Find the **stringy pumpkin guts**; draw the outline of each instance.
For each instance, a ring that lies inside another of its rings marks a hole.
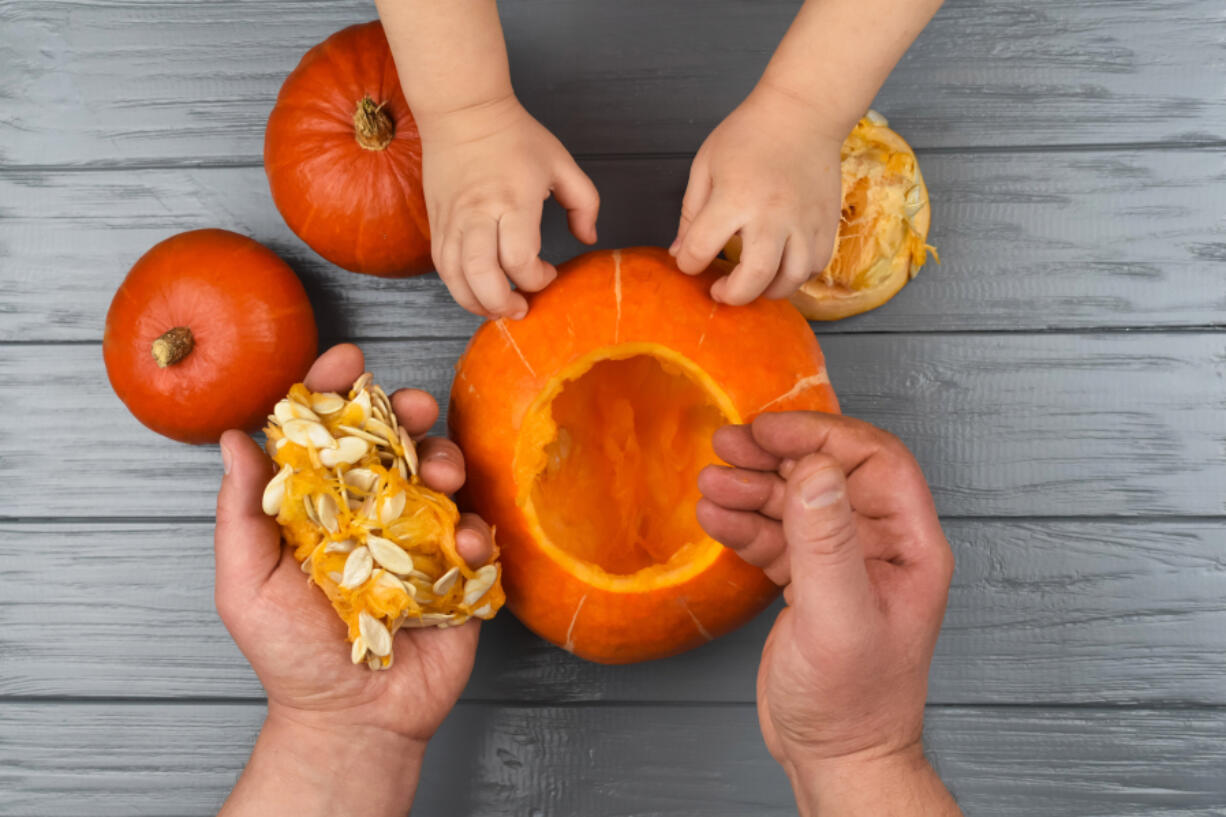
[[[380,670],[391,666],[393,636],[401,627],[456,626],[472,617],[491,619],[504,603],[496,550],[491,562],[473,571],[459,555],[455,547],[456,506],[448,497],[425,486],[418,476],[418,459],[413,441],[397,421],[387,396],[366,372],[356,381],[347,398],[334,393],[313,393],[299,382],[269,415],[267,451],[280,467],[263,494],[263,510],[278,521],[309,581],[319,586],[348,627],[352,661]]]

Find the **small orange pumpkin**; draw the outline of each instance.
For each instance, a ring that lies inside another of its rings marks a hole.
[[[187,443],[215,442],[229,428],[255,429],[292,384],[302,379],[316,355],[317,336],[312,309],[301,283],[286,263],[266,247],[247,237],[221,229],[205,229],[177,234],[155,245],[136,262],[119,288],[108,311],[103,338],[103,354],[108,375],[115,392],[139,421],[160,434]]]
[[[333,263],[351,271],[386,277],[403,277],[431,271],[430,235],[421,181],[421,142],[402,90],[382,25],[377,21],[345,28],[309,50],[282,86],[268,122],[265,137],[264,162],[273,200],[289,227],[316,252]]]
[[[560,266],[558,281],[530,298],[530,312],[522,322],[489,321],[476,332],[459,363],[451,394],[449,423],[467,458],[467,502],[498,528],[508,606],[536,634],[584,658],[605,663],[624,663],[674,655],[734,629],[764,609],[778,592],[761,571],[705,535],[695,519],[698,470],[715,461],[710,434],[723,424],[748,422],[760,412],[802,409],[838,411],[816,339],[802,315],[788,302],[760,300],[741,308],[715,304],[706,293],[721,269],[694,278],[679,273],[667,252],[653,247],[589,253]]]

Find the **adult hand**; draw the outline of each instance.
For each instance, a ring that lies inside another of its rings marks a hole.
[[[694,159],[682,207],[678,234],[670,249],[683,273],[700,274],[734,235],[742,236],[741,258],[730,274],[713,284],[710,295],[718,302],[742,306],[763,294],[769,298],[786,298],[827,265],[832,254],[841,211],[840,153],[843,137],[808,104],[763,83],[708,136]]]
[[[698,518],[704,529],[784,587],[787,606],[778,617],[764,647],[758,680],[759,717],[768,749],[791,775],[804,814],[894,814],[897,804],[915,801],[906,814],[958,814],[957,809],[922,756],[921,737],[929,667],[945,608],[954,562],[920,468],[905,446],[892,436],[858,420],[813,412],[763,414],[750,425],[721,428],[714,436],[715,452],[732,467],[709,467],[701,473]]]
[[[225,469],[217,504],[215,601],[221,618],[268,694],[268,718],[248,768],[223,813],[308,816],[334,801],[355,814],[403,813],[412,797],[423,749],[461,693],[471,672],[479,631],[475,618],[455,629],[402,629],[394,639],[395,661],[388,671],[375,672],[350,662],[345,627],[320,591],[308,585],[289,547],[282,544],[278,524],[261,510],[262,490],[275,471],[265,453],[243,432],[229,431],[220,439]],[[457,445],[443,438],[424,438],[419,445],[422,481],[434,489],[451,494],[464,483],[464,462]],[[363,355],[355,345],[341,344],[318,358],[304,381],[313,390],[345,392],[364,369]],[[406,388],[391,397],[399,421],[415,439],[424,435],[436,421],[439,408],[427,393]],[[455,534],[459,552],[474,567],[485,562],[493,551],[490,530],[477,516],[464,515]]]

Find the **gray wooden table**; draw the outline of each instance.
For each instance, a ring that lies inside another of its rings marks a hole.
[[[1226,815],[1226,9],[1220,0],[950,0],[891,77],[876,106],[917,146],[934,201],[933,238],[943,258],[878,312],[817,329],[845,410],[894,431],[912,446],[929,476],[959,563],[933,674],[926,736],[936,765],[971,816]],[[319,260],[285,228],[270,201],[260,163],[263,125],[280,82],[310,44],[375,12],[366,1],[0,0],[0,815],[205,815],[216,809],[242,766],[264,711],[260,687],[212,609],[211,523],[220,466],[216,447],[184,448],[145,431],[110,392],[98,340],[109,298],[130,265],[152,243],[179,230],[215,225],[250,234],[283,254],[307,282],[327,340],[358,339],[382,383],[419,384],[445,399],[451,365],[475,325],[433,278],[386,282],[347,274]],[[786,781],[761,746],[753,703],[753,673],[771,616],[678,659],[622,668],[597,667],[542,644],[506,615],[486,629],[471,687],[430,750],[416,815],[792,815]],[[517,87],[526,103],[577,155],[603,192],[602,246],[669,242],[692,151],[754,82],[797,4],[730,0],[508,0],[503,10]],[[579,251],[555,211],[546,222],[546,255],[558,261]]]

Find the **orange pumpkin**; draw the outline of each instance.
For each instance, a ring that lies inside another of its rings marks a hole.
[[[103,340],[103,356],[113,389],[137,419],[156,432],[187,443],[215,442],[227,428],[256,429],[287,389],[304,376],[316,354],[317,337],[312,309],[298,277],[276,254],[250,238],[222,229],[205,229],[175,235],[154,246],[135,263],[115,295],[107,315]]]
[[[379,21],[348,27],[309,50],[283,84],[265,130],[264,164],[274,202],[290,228],[322,257],[347,270],[386,277],[404,277],[432,270],[428,221],[421,183],[421,142],[402,91],[393,59]]]
[[[498,529],[508,606],[534,633],[584,658],[605,663],[626,663],[677,654],[734,629],[766,607],[778,591],[765,575],[704,534],[695,518],[697,472],[714,461],[710,434],[723,424],[747,422],[762,411],[806,409],[838,411],[817,341],[801,314],[788,302],[760,300],[742,308],[715,304],[706,294],[719,269],[692,278],[679,273],[667,252],[653,247],[588,253],[561,266],[558,281],[530,298],[530,312],[524,320],[487,322],[477,332],[457,365],[448,422],[468,461],[467,502]]]

